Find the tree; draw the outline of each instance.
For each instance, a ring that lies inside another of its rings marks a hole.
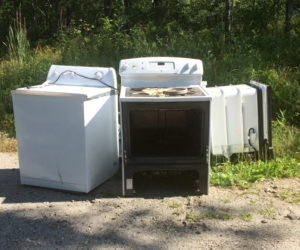
[[[291,30],[291,20],[294,14],[294,1],[292,0],[286,0],[286,7],[285,24],[285,31],[289,34]]]
[[[104,0],[104,12],[105,16],[110,17],[111,17],[112,11],[112,1],[110,0]]]
[[[225,0],[225,12],[224,19],[225,35],[225,40],[227,43],[230,39],[231,23],[231,17],[230,4],[230,0]]]

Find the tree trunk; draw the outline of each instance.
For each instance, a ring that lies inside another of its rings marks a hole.
[[[153,7],[156,8],[161,6],[162,2],[162,0],[153,0]]]
[[[292,0],[286,0],[286,8],[285,25],[285,31],[289,34],[290,34],[291,28],[291,20],[294,14],[294,1]]]
[[[109,17],[110,19],[112,12],[111,14],[112,10],[112,1],[110,0],[104,0],[104,12],[105,16]]]
[[[131,1],[129,0],[123,0],[123,4],[125,8],[129,8],[131,3]]]
[[[224,19],[225,31],[225,40],[227,43],[230,39],[231,23],[230,4],[230,0],[225,0],[225,15]]]

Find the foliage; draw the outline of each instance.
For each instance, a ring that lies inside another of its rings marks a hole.
[[[289,156],[297,159],[300,160],[300,132],[299,128],[296,127],[291,125],[288,125],[285,111],[280,111],[278,115],[278,117],[272,124],[273,130],[272,128],[273,138],[273,145],[274,155],[277,156],[281,157],[285,156]]]
[[[0,132],[0,152],[17,152],[17,142],[15,138],[10,138],[5,134],[2,132]]]
[[[248,187],[249,183],[255,183],[267,178],[273,179],[274,178],[284,178],[291,177],[300,176],[300,169],[299,162],[295,159],[286,157],[284,158],[278,158],[265,162],[261,161],[255,162],[241,162],[234,164],[227,162],[223,164],[213,166],[210,175],[210,183],[213,185],[222,186],[226,186],[237,185],[243,187]]]

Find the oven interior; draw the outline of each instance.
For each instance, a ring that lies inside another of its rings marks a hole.
[[[202,131],[204,113],[199,109],[138,109],[130,110],[130,152],[131,157],[197,157],[202,156],[203,152]]]

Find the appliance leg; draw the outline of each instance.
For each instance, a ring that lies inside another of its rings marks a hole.
[[[125,177],[125,196],[133,196],[135,193],[133,182],[133,173],[126,172]]]
[[[206,195],[208,194],[209,184],[209,180],[208,173],[205,171],[198,171],[199,177],[199,184],[198,186],[200,190],[200,193]]]

